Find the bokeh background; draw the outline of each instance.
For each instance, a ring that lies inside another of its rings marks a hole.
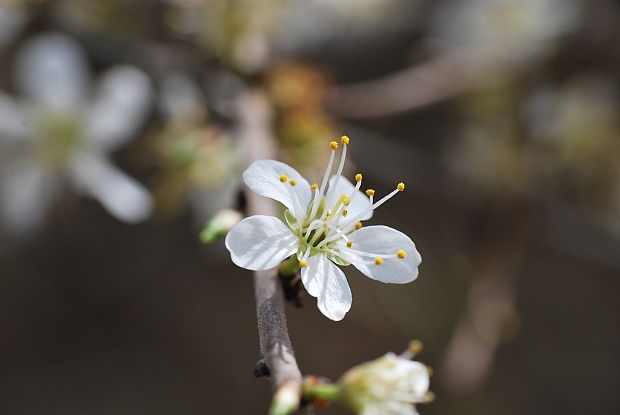
[[[326,142],[345,133],[351,137],[349,175],[363,171],[366,184],[383,194],[403,179],[408,189],[379,210],[373,219],[411,235],[424,257],[418,281],[404,286],[383,285],[350,270],[354,306],[343,322],[334,323],[320,315],[311,297],[302,297],[304,307],[287,306],[290,331],[302,371],[335,379],[351,366],[391,351],[400,352],[412,337],[424,341],[425,349],[419,358],[433,368],[432,386],[437,402],[418,408],[423,414],[608,415],[620,413],[620,29],[620,1],[610,0],[31,0],[0,1],[0,414],[12,415],[265,413],[270,399],[270,383],[251,376],[258,350],[251,274],[232,265],[222,243],[200,244],[200,229],[219,209],[239,206],[240,174],[249,155],[239,127],[248,109],[237,104],[249,93],[261,96],[272,114],[266,122],[279,151],[278,158],[319,179],[328,154]],[[315,413],[342,413],[336,407]]]

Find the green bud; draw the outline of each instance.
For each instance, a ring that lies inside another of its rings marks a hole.
[[[239,211],[231,209],[225,209],[220,211],[207,222],[200,234],[200,238],[203,243],[208,244],[214,243],[223,237],[229,232],[231,228],[243,219],[243,215]]]
[[[281,385],[278,389],[275,394],[269,411],[269,415],[288,415],[293,413],[299,408],[300,402],[300,394],[299,387],[293,383],[288,382]]]

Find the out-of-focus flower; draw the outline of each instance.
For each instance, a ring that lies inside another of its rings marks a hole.
[[[144,121],[150,107],[152,91],[148,78],[138,69],[127,66],[116,66],[106,71],[93,92],[85,57],[81,47],[68,37],[58,34],[45,34],[32,39],[24,45],[17,57],[16,79],[18,88],[24,95],[19,100],[0,92],[0,145],[3,151],[0,172],[2,199],[0,211],[6,224],[16,230],[26,230],[35,226],[41,221],[54,196],[58,194],[65,181],[76,191],[94,197],[113,215],[121,220],[132,223],[148,218],[152,209],[152,201],[149,193],[143,186],[114,166],[108,159],[109,154],[124,145],[132,138]]]
[[[325,379],[312,376],[306,377],[303,383],[302,390],[304,399],[308,402],[322,405],[332,402],[338,403],[360,415],[417,415],[415,404],[424,403],[431,403],[434,399],[434,394],[429,389],[431,369],[423,364],[412,360],[422,349],[422,343],[417,340],[412,340],[407,351],[398,356],[393,353],[389,353],[379,358],[356,366],[349,370],[335,383],[331,383]]]
[[[393,354],[389,353],[377,359],[357,366],[345,373],[339,381],[341,388],[339,400],[350,409],[359,414],[366,415],[413,415],[418,413],[415,408],[415,404],[427,402],[432,399],[429,395],[429,370],[424,364]]]
[[[162,169],[155,185],[158,206],[165,215],[173,215],[189,204],[201,221],[218,211],[232,206],[237,193],[235,174],[238,168],[239,154],[229,135],[207,122],[206,98],[196,83],[181,73],[169,73],[164,78],[161,85],[160,110],[166,123],[158,137],[157,149]]]
[[[492,65],[517,63],[536,58],[548,51],[559,37],[572,31],[577,27],[579,18],[580,0],[464,0],[466,1],[445,2],[433,23],[432,32],[447,41],[461,53],[480,64]]]
[[[277,200],[287,208],[285,214],[286,224],[276,217],[257,215],[244,219],[229,232],[226,239],[226,246],[230,252],[232,261],[238,266],[251,270],[266,270],[276,266],[294,253],[301,269],[301,279],[308,293],[317,298],[318,309],[327,317],[336,321],[341,320],[351,307],[352,295],[345,275],[336,265],[346,266],[352,264],[369,278],[388,283],[407,283],[416,279],[421,258],[412,240],[404,234],[386,226],[363,227],[361,221],[370,219],[376,209],[405,188],[404,183],[399,183],[396,189],[378,201],[374,203],[374,190],[368,189],[365,194],[360,191],[362,174],[355,175],[356,186],[342,176],[349,138],[345,135],[341,139],[343,147],[336,175],[330,177],[338,143],[331,142],[331,156],[320,187],[316,184],[310,185],[296,170],[285,164],[274,160],[260,160],[253,163],[242,175],[246,185],[257,194]]]
[[[530,100],[527,113],[527,119],[530,132],[540,148],[540,152],[548,155],[560,183],[564,185],[568,179],[575,184],[570,188],[577,193],[572,196],[595,217],[602,218],[615,228],[620,230],[620,142],[618,138],[620,134],[620,98],[617,92],[617,85],[610,78],[598,75],[578,77],[558,88],[550,88],[537,92]]]
[[[167,22],[173,31],[182,36],[191,37],[195,42],[238,70],[251,72],[260,68],[269,58],[268,38],[273,30],[279,26],[277,23],[283,6],[282,0],[267,0],[259,2],[252,0],[241,0],[233,2],[219,0],[211,1],[187,0],[168,0],[170,7],[167,17]]]

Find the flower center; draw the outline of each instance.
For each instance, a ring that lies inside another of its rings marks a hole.
[[[333,168],[335,154],[340,144],[334,141],[330,142],[331,154],[320,186],[316,184],[311,185],[313,196],[308,206],[303,206],[293,189],[297,185],[296,181],[283,174],[278,177],[280,183],[286,187],[293,202],[294,209],[285,211],[285,217],[289,227],[299,238],[298,259],[305,262],[309,257],[319,253],[325,254],[336,263],[348,265],[346,261],[341,258],[341,250],[346,248],[353,251],[355,248],[349,238],[352,233],[362,228],[361,220],[368,217],[374,210],[405,189],[405,184],[400,182],[393,191],[378,201],[374,202],[375,190],[369,189],[365,190],[369,200],[366,208],[350,216],[348,208],[357,197],[364,197],[360,191],[363,175],[359,173],[355,175],[355,188],[348,194],[336,195],[346,159],[346,152],[350,139],[346,136],[341,136],[343,147],[336,174],[327,190],[327,184]],[[393,255],[370,254],[354,251],[358,254],[375,257],[375,265],[381,265],[384,258],[390,258],[395,257],[403,260],[406,256],[406,251],[399,250]],[[332,206],[327,206],[328,201],[334,201]]]
[[[37,156],[43,163],[56,170],[62,169],[66,166],[68,161],[81,144],[81,136],[82,128],[79,122],[74,118],[63,114],[53,113],[49,113],[44,116],[39,125],[39,128],[35,151]]]

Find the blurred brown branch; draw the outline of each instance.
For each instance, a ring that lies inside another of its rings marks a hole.
[[[274,405],[282,394],[298,401],[292,405],[296,408],[299,404],[302,376],[296,361],[288,332],[282,297],[278,290],[277,270],[255,272],[254,278],[258,328],[262,361],[267,367],[271,376],[275,393],[274,398]],[[237,109],[239,118],[239,136],[246,147],[248,162],[266,158],[275,158],[275,147],[272,141],[271,127],[273,114],[269,102],[259,91],[249,91],[240,96]],[[248,214],[276,215],[275,208],[271,200],[258,196],[249,190],[246,194],[248,202]]]
[[[484,71],[476,67],[470,59],[464,59],[455,54],[435,58],[427,62],[419,64],[379,79],[341,87],[332,94],[329,104],[338,115],[351,119],[383,117],[412,110],[432,104],[455,95],[471,87],[479,80],[484,78]]]

